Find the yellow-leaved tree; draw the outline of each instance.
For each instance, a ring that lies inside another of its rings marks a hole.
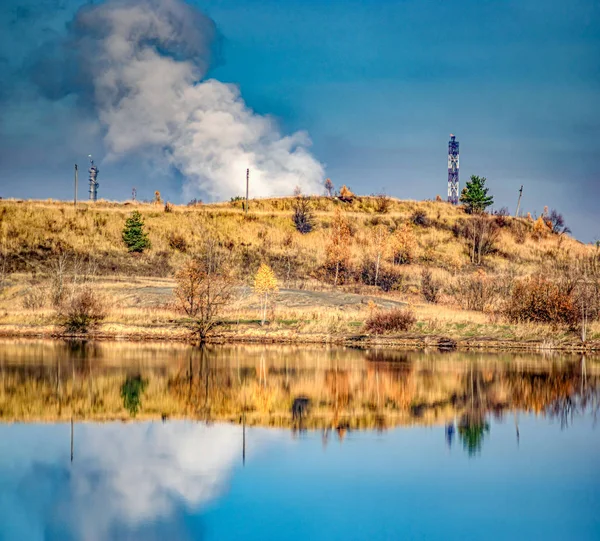
[[[271,267],[263,262],[257,272],[254,283],[254,290],[259,296],[261,300],[261,325],[265,325],[267,309],[270,295],[277,293],[278,289],[278,284],[277,279]]]
[[[326,260],[327,268],[334,273],[334,285],[338,285],[338,281],[341,271],[347,270],[349,264],[350,254],[350,246],[351,236],[349,224],[347,218],[341,213],[340,209],[336,209],[334,217],[331,224],[330,235],[326,249]]]
[[[413,261],[417,244],[416,238],[413,229],[410,225],[405,223],[401,225],[396,229],[393,240],[393,262],[398,265],[409,264]]]

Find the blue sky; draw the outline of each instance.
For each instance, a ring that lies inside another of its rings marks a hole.
[[[448,133],[455,133],[461,144],[461,185],[472,173],[486,176],[498,208],[505,205],[514,211],[519,185],[524,184],[524,210],[539,213],[546,204],[563,212],[576,237],[588,242],[600,237],[600,223],[596,209],[600,191],[600,4],[594,0],[424,1],[304,1],[195,0],[191,2],[214,20],[221,37],[218,58],[207,75],[239,86],[245,102],[258,113],[275,116],[284,134],[306,129],[313,142],[311,150],[336,185],[347,184],[360,194],[383,191],[402,198],[424,199],[446,194],[446,157]],[[76,97],[68,96],[52,103],[32,89],[32,62],[40,48],[65,34],[65,26],[85,2],[74,0],[4,0],[0,9],[0,196],[8,197],[71,197],[71,166],[92,151],[100,160],[101,197],[125,200],[135,184],[142,199],[158,189],[173,201],[183,202],[180,173],[171,169],[148,170],[136,154],[105,164],[102,134],[92,130],[73,138],[70,127],[82,117]]]

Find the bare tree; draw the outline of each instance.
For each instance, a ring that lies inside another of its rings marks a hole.
[[[177,283],[174,293],[178,309],[189,317],[188,326],[197,334],[200,343],[204,343],[208,335],[215,327],[225,307],[230,304],[232,297],[233,283],[229,276],[217,269],[211,267],[207,260],[191,259],[176,274],[175,278]]]
[[[559,213],[556,209],[552,209],[547,216],[545,220],[553,233],[557,234],[570,233],[570,229],[566,225],[563,215]]]
[[[378,282],[381,259],[386,257],[389,247],[390,232],[386,226],[380,224],[373,229],[372,236],[372,243],[375,254],[375,270],[374,285],[377,286]]]
[[[475,215],[467,224],[464,231],[464,235],[469,244],[469,253],[472,264],[481,265],[484,256],[492,253],[495,249],[495,245],[499,235],[499,229],[497,225],[494,221],[483,215]]]
[[[57,257],[50,263],[51,295],[52,303],[54,307],[59,307],[62,303],[65,297],[66,289],[67,274],[70,256],[68,252],[61,249],[58,253]]]
[[[6,247],[6,242],[7,241],[3,240],[0,246],[0,294],[4,288],[9,274],[8,257],[8,251]]]

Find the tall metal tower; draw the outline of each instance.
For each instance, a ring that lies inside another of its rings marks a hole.
[[[459,201],[459,143],[453,134],[450,134],[450,140],[448,146],[448,202],[457,205]]]
[[[99,184],[97,181],[97,177],[100,170],[95,165],[91,155],[89,155],[90,160],[89,177],[89,200],[95,202],[97,199],[97,191]]]

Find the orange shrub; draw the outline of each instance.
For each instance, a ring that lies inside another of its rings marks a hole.
[[[537,276],[517,282],[514,287],[505,309],[505,314],[509,321],[515,323],[530,322],[545,323],[555,325],[568,325],[572,327],[576,324],[579,318],[579,313],[572,293],[567,292],[556,283],[540,276]]]
[[[365,327],[368,332],[375,334],[382,334],[389,332],[407,331],[412,328],[416,321],[414,313],[408,308],[398,308],[390,310],[374,312],[369,316],[365,323]]]

